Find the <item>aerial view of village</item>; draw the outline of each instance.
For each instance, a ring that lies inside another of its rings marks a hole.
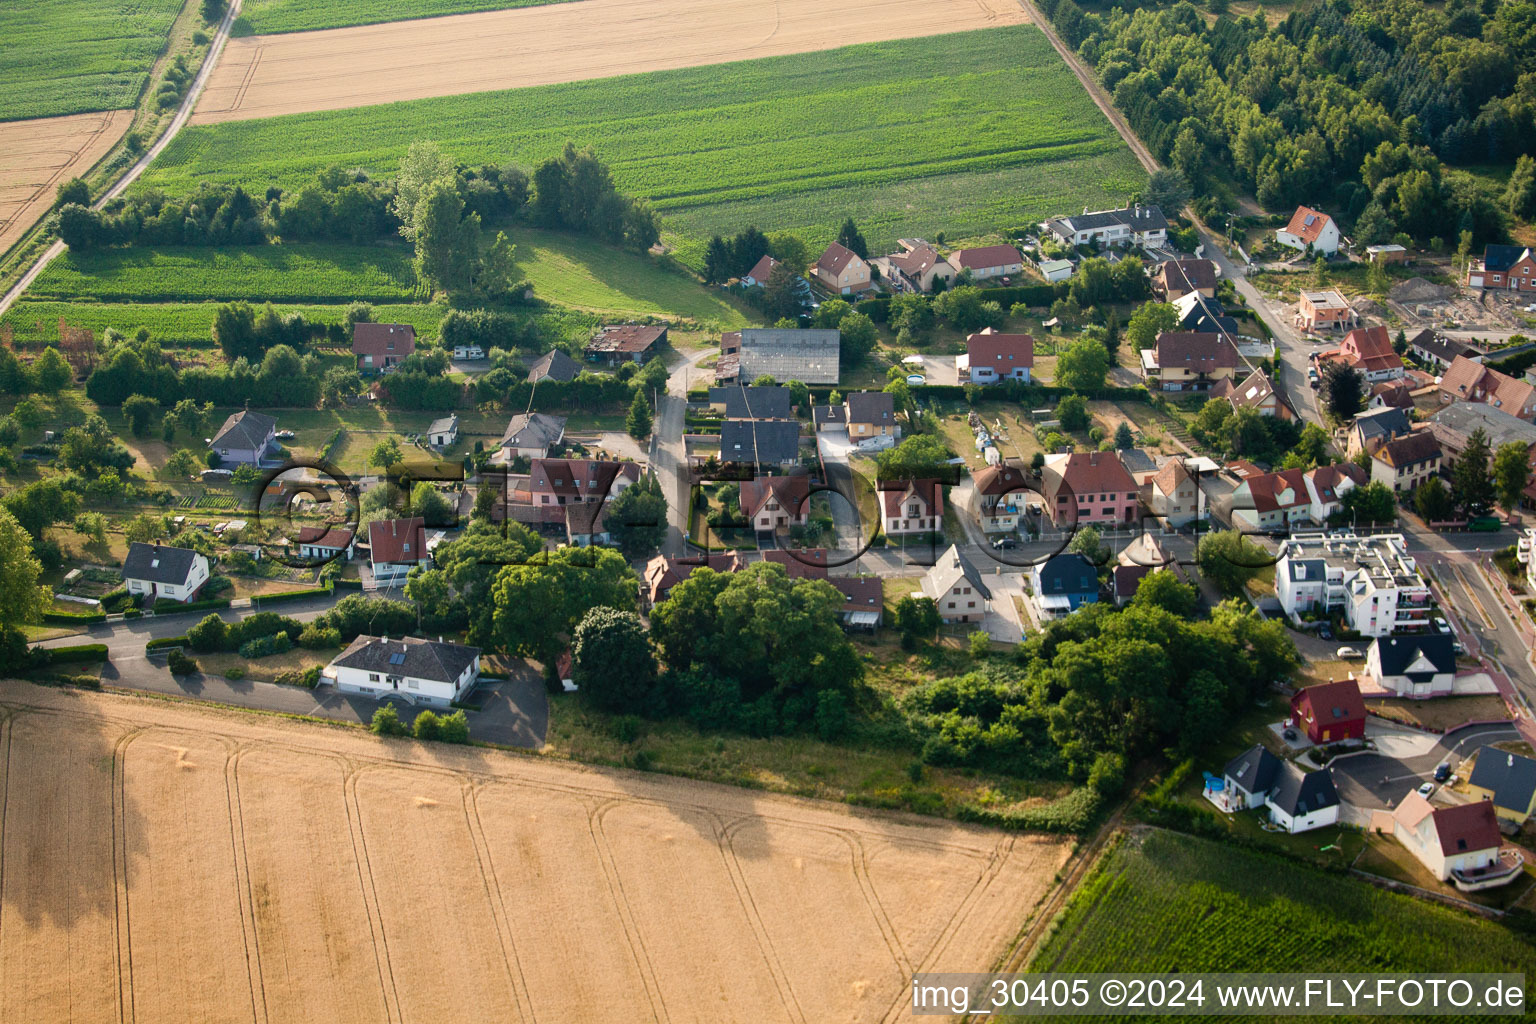
[[[0,1023],[873,1024],[908,1021],[1526,1017],[1536,949],[1536,0],[425,0],[3,0],[0,25]]]

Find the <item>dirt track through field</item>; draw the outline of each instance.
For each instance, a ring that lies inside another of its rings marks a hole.
[[[133,111],[123,110],[0,123],[0,254],[7,250],[47,211],[55,199],[57,184],[83,174],[115,145],[131,123]]]
[[[1029,18],[1014,0],[863,0],[831,5],[819,0],[582,0],[572,3],[324,31],[231,39],[191,121],[202,124],[580,80],[805,52],[890,39],[908,38],[1027,22]]]
[[[985,971],[998,959],[1067,857],[1061,838],[1023,836],[636,773],[600,770],[494,751],[374,738],[360,732],[125,696],[76,693],[0,682],[0,1019],[67,1021],[436,1022],[877,1022],[904,1020],[912,971]]]

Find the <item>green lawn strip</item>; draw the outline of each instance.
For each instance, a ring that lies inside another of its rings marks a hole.
[[[500,10],[563,2],[568,0],[331,0],[322,4],[309,0],[245,0],[232,29],[232,35],[272,34],[366,25],[455,14]]]
[[[459,161],[532,165],[557,153],[567,140],[594,147],[610,166],[621,192],[649,199],[663,214],[686,262],[697,263],[697,246],[715,232],[734,232],[754,220],[762,229],[796,229],[815,247],[829,241],[845,214],[857,217],[872,247],[888,246],[900,234],[945,231],[957,237],[1023,224],[1046,214],[1117,203],[1146,179],[1113,129],[1034,26],[1023,25],[716,65],[537,87],[189,128],[159,158],[140,187],[185,191],[206,180],[241,182],[256,192],[272,184],[293,188],[330,163],[391,175],[413,140],[434,139]]]

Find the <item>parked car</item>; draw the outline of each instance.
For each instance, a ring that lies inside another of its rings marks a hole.
[[[992,547],[996,550],[1011,549],[1018,547],[1018,542],[1016,538],[1012,536],[1004,536],[995,539],[992,543]]]
[[[1347,646],[1341,646],[1336,651],[1336,657],[1340,659],[1358,659],[1363,657],[1362,652],[1355,648]]]
[[[1451,765],[1447,762],[1442,762],[1436,766],[1434,773],[1434,781],[1438,783],[1444,783],[1449,777],[1451,773]]]
[[[291,440],[296,437],[296,433],[292,430],[284,429],[275,432],[274,436],[278,439],[285,440]]]
[[[1465,645],[1459,641],[1453,641],[1453,651],[1458,656],[1462,656],[1467,653]]]
[[[1468,524],[1467,529],[1472,532],[1498,532],[1503,526],[1502,520],[1496,516],[1482,516],[1471,519]]]
[[[1043,515],[1043,507],[1042,503],[1036,502],[1029,502],[1026,507],[1028,514],[1032,516],[1039,516]]]
[[[1437,631],[1443,634],[1446,634],[1452,631],[1446,619],[1442,617],[1437,617],[1433,619],[1433,623]]]
[[[1330,626],[1324,623],[1318,630],[1318,637],[1323,640],[1329,640],[1333,639],[1333,633]]]
[[[1432,782],[1424,782],[1417,790],[1418,795],[1427,799],[1433,795],[1436,790],[1436,785]]]
[[[914,386],[926,384],[926,379],[924,375],[918,374],[910,374],[905,379],[907,384]]]

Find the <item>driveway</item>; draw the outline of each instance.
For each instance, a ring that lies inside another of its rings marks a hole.
[[[1378,751],[1343,756],[1334,760],[1329,767],[1342,800],[1363,808],[1386,809],[1393,807],[1422,783],[1433,780],[1434,768],[1448,760],[1454,769],[1482,747],[1496,742],[1522,739],[1518,731],[1512,724],[1464,726],[1438,737],[1409,730],[1392,730],[1393,735],[1384,731],[1376,737]]]

